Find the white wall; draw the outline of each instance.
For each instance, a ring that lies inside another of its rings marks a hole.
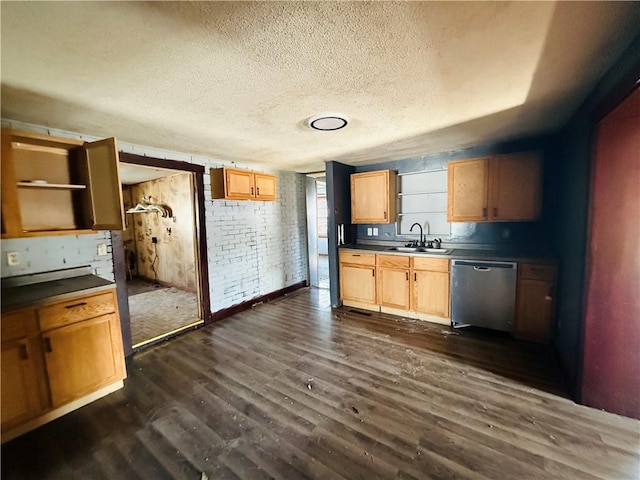
[[[134,154],[187,162],[205,166],[205,209],[211,307],[213,312],[286,287],[307,279],[306,218],[304,176],[293,172],[281,172],[204,157],[118,142],[119,150]],[[98,275],[113,279],[113,262],[110,252],[108,257],[99,257],[97,262],[88,251],[93,251],[97,257],[97,245],[108,238],[111,252],[109,232],[100,232],[95,235],[74,236],[76,247],[71,252],[64,239],[71,241],[71,236],[4,240],[2,244],[2,277],[55,269],[82,264],[91,264]],[[209,167],[230,166],[277,174],[277,202],[266,202],[211,200]],[[97,139],[96,137],[3,119],[1,125],[69,138],[78,138],[89,141]],[[6,251],[16,251],[33,256],[36,250],[44,253],[34,256],[27,271],[6,266]],[[108,274],[104,262],[110,265]]]

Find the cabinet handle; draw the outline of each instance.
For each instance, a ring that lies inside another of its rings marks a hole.
[[[259,187],[256,187],[256,194],[259,195],[260,195],[259,191]]]
[[[372,276],[376,277],[375,276],[375,269],[372,269]]]
[[[414,281],[418,282],[417,281],[417,274],[418,273],[414,272]]]
[[[494,207],[493,212],[493,216],[496,217],[498,216],[498,211],[497,207]]]
[[[45,352],[50,353],[52,352],[52,347],[50,338],[46,337],[43,338]]]
[[[63,308],[67,309],[70,309],[86,305],[88,303],[84,302],[82,302],[75,304],[66,306]]]
[[[384,218],[386,221],[387,217],[387,213],[385,210],[384,214]]]
[[[358,254],[352,254],[353,257],[359,257],[362,255]]]
[[[483,215],[482,213],[483,218],[486,218],[487,216],[487,209],[485,206],[483,209]]]
[[[22,343],[19,347],[19,357],[21,360],[25,360],[29,359],[28,350],[27,351],[27,346],[23,344]]]
[[[251,187],[251,195],[254,195],[254,187]]]

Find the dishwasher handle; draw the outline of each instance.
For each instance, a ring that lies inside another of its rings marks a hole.
[[[491,269],[490,267],[482,266],[477,266],[477,265],[472,268],[476,271],[486,272],[491,271]]]

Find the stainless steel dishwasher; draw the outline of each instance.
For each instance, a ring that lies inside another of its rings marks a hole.
[[[452,260],[451,288],[452,306],[451,314],[452,326],[458,327],[474,325],[504,331],[512,331],[515,314],[517,264],[512,262]]]

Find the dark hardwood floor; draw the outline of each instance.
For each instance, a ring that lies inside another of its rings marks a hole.
[[[136,354],[128,366],[129,377],[124,389],[2,446],[2,479],[181,479],[340,478],[385,479],[461,478],[528,479],[560,478],[581,479],[637,479],[639,475],[639,422],[575,404],[566,397],[554,356],[546,348],[481,331],[454,331],[442,326],[385,315],[357,313],[348,308],[331,311],[326,290],[305,289]]]

